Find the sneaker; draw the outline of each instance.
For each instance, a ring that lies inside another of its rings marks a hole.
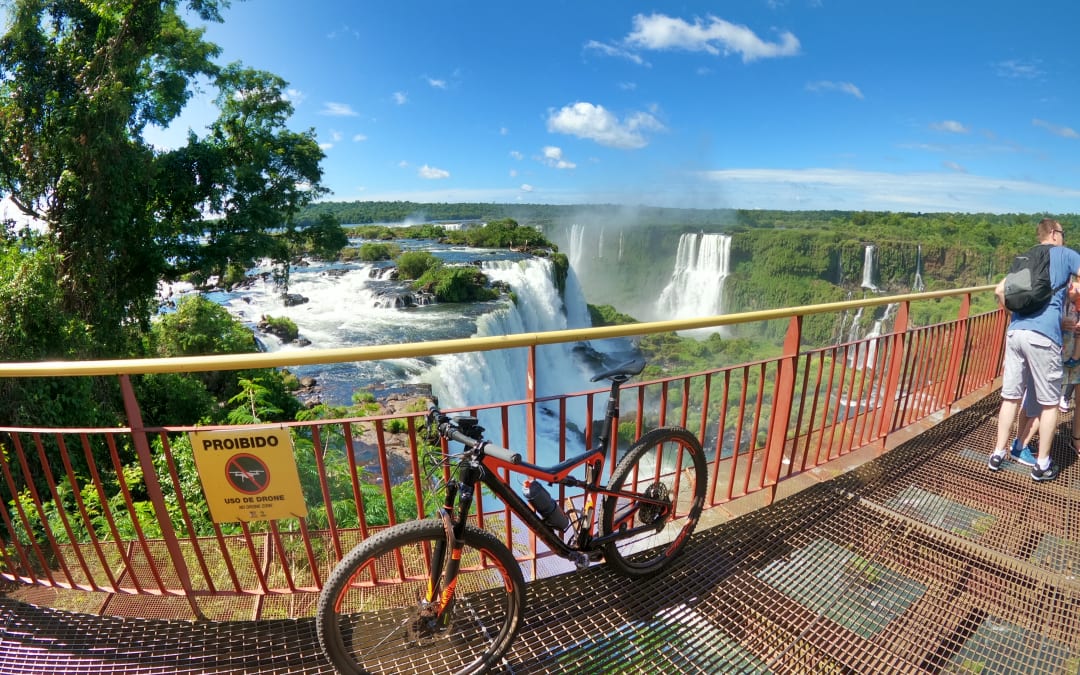
[[[1005,452],[995,452],[990,455],[988,462],[988,468],[992,471],[996,471],[1000,469],[1005,458]]]
[[[1059,402],[1059,411],[1063,414],[1068,413],[1069,409],[1069,401],[1064,398],[1065,397],[1060,397]]]
[[[1063,366],[1067,368],[1073,368],[1080,364],[1080,359],[1070,358],[1063,361]]]
[[[1052,461],[1047,469],[1041,469],[1037,466],[1033,467],[1031,471],[1031,476],[1034,481],[1048,481],[1056,479],[1060,472],[1060,467]]]
[[[1030,447],[1026,446],[1020,447],[1020,440],[1015,439],[1010,454],[1013,460],[1026,466],[1033,467],[1036,465],[1036,455],[1032,451]]]

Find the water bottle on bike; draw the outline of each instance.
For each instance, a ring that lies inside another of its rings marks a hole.
[[[563,532],[569,527],[570,521],[540,482],[530,478],[524,481],[524,493],[529,503],[545,523],[552,527],[557,532]]]

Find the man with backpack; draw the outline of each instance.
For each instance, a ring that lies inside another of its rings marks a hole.
[[[1049,456],[1057,422],[1062,379],[1062,334],[1061,319],[1066,287],[1072,275],[1080,275],[1080,253],[1064,246],[1064,232],[1060,222],[1045,217],[1037,226],[1038,246],[1017,257],[1008,275],[996,286],[995,293],[1000,303],[1013,311],[1006,341],[1001,392],[1002,402],[998,417],[996,443],[988,461],[989,470],[1000,470],[1005,459],[1012,426],[1025,392],[1038,403],[1036,423],[1039,431],[1039,453],[1030,473],[1037,482],[1056,479],[1061,469]]]

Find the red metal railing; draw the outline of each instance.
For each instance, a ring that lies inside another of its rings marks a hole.
[[[408,518],[429,516],[428,484],[418,428],[423,412],[289,423],[297,462],[308,479],[306,517],[236,524],[212,522],[201,498],[187,435],[195,427],[144,428],[127,374],[119,374],[131,426],[111,429],[0,428],[0,486],[6,497],[0,503],[0,578],[28,584],[119,593],[186,597],[199,616],[198,599],[317,592],[334,563],[373,531]],[[999,372],[1006,317],[1004,311],[968,316],[971,290],[899,297],[893,329],[886,334],[816,349],[799,349],[803,316],[883,303],[882,299],[783,310],[791,317],[782,355],[774,358],[625,385],[621,404],[623,425],[632,424],[634,438],[650,427],[666,424],[684,425],[699,437],[710,456],[709,508],[761,491],[771,500],[781,481],[871,444],[883,444],[886,435],[936,414],[946,414],[958,399],[993,384]],[[536,458],[535,417],[540,406],[557,411],[557,460],[578,454],[593,443],[592,420],[602,413],[606,388],[537,399],[530,387],[527,399],[468,409],[471,414],[494,415],[500,422],[488,435],[503,447],[526,448],[531,462]],[[505,507],[479,494],[477,521],[510,541],[530,576],[544,575],[548,552],[514,538],[514,523]],[[963,300],[957,319],[930,326],[909,327],[909,302],[960,293]],[[624,327],[531,336],[530,357],[537,344],[684,328],[677,321]],[[373,430],[378,450],[371,465],[360,464],[355,442],[360,428]],[[775,312],[722,317],[729,324],[777,317]],[[514,432],[509,420],[524,414],[525,432]],[[0,364],[0,376],[16,374],[18,364]],[[391,433],[407,456],[389,452]],[[106,475],[120,487],[114,495],[105,493]],[[584,419],[572,419],[572,409],[585,409]],[[582,430],[583,441],[567,431],[576,428]],[[537,376],[529,359],[529,382]]]

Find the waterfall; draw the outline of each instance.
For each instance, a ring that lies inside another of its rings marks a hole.
[[[917,254],[915,274],[912,289],[916,292],[920,292],[926,289],[922,276],[921,244],[917,244]]]
[[[622,262],[624,250],[624,238],[623,233],[620,229],[619,236],[618,255],[617,262]]]
[[[673,273],[670,281],[660,294],[656,307],[659,316],[668,319],[695,318],[723,314],[723,296],[724,282],[729,273],[731,236],[718,234],[683,234],[679,241]]]
[[[871,244],[867,244],[864,250],[864,254],[863,277],[861,286],[874,291],[878,290],[873,282],[874,274],[874,264],[875,260],[874,256],[875,250],[875,246]]]
[[[881,336],[886,323],[896,311],[898,306],[896,303],[889,303],[885,308],[881,316],[874,321],[870,330],[865,336],[866,344],[860,344],[855,354],[849,353],[849,365],[859,370],[874,364],[877,346],[877,339]],[[860,339],[856,331],[852,331],[856,334],[848,339],[854,340]],[[857,325],[852,327],[857,328]]]
[[[508,284],[518,300],[486,314],[477,319],[475,337],[483,337],[558,330],[590,326],[586,304],[576,277],[571,271],[565,289],[567,303],[563,302],[553,281],[551,261],[546,259],[530,259],[519,261],[486,261],[481,268],[492,280]],[[463,407],[526,399],[527,348],[516,348],[438,356],[435,366],[423,376],[429,382],[443,407]],[[584,390],[596,387],[588,381],[592,373],[590,365],[582,356],[579,344],[539,345],[536,349],[536,395],[540,397]],[[526,447],[524,409],[511,409],[510,442],[516,449]],[[538,437],[551,439],[558,438],[557,415],[546,414],[542,403],[536,417]],[[487,427],[492,442],[501,443],[498,412],[483,411],[480,417],[482,426]],[[573,401],[568,411],[569,420],[584,425],[584,401],[578,410]],[[552,443],[538,443],[538,462],[541,452]],[[551,455],[545,455],[544,461],[557,459]]]
[[[575,223],[570,226],[569,244],[567,253],[570,265],[573,269],[581,269],[584,253],[584,241],[585,227]]]
[[[597,259],[601,261],[604,257],[604,230],[601,226],[599,233],[598,240],[598,244]]]

